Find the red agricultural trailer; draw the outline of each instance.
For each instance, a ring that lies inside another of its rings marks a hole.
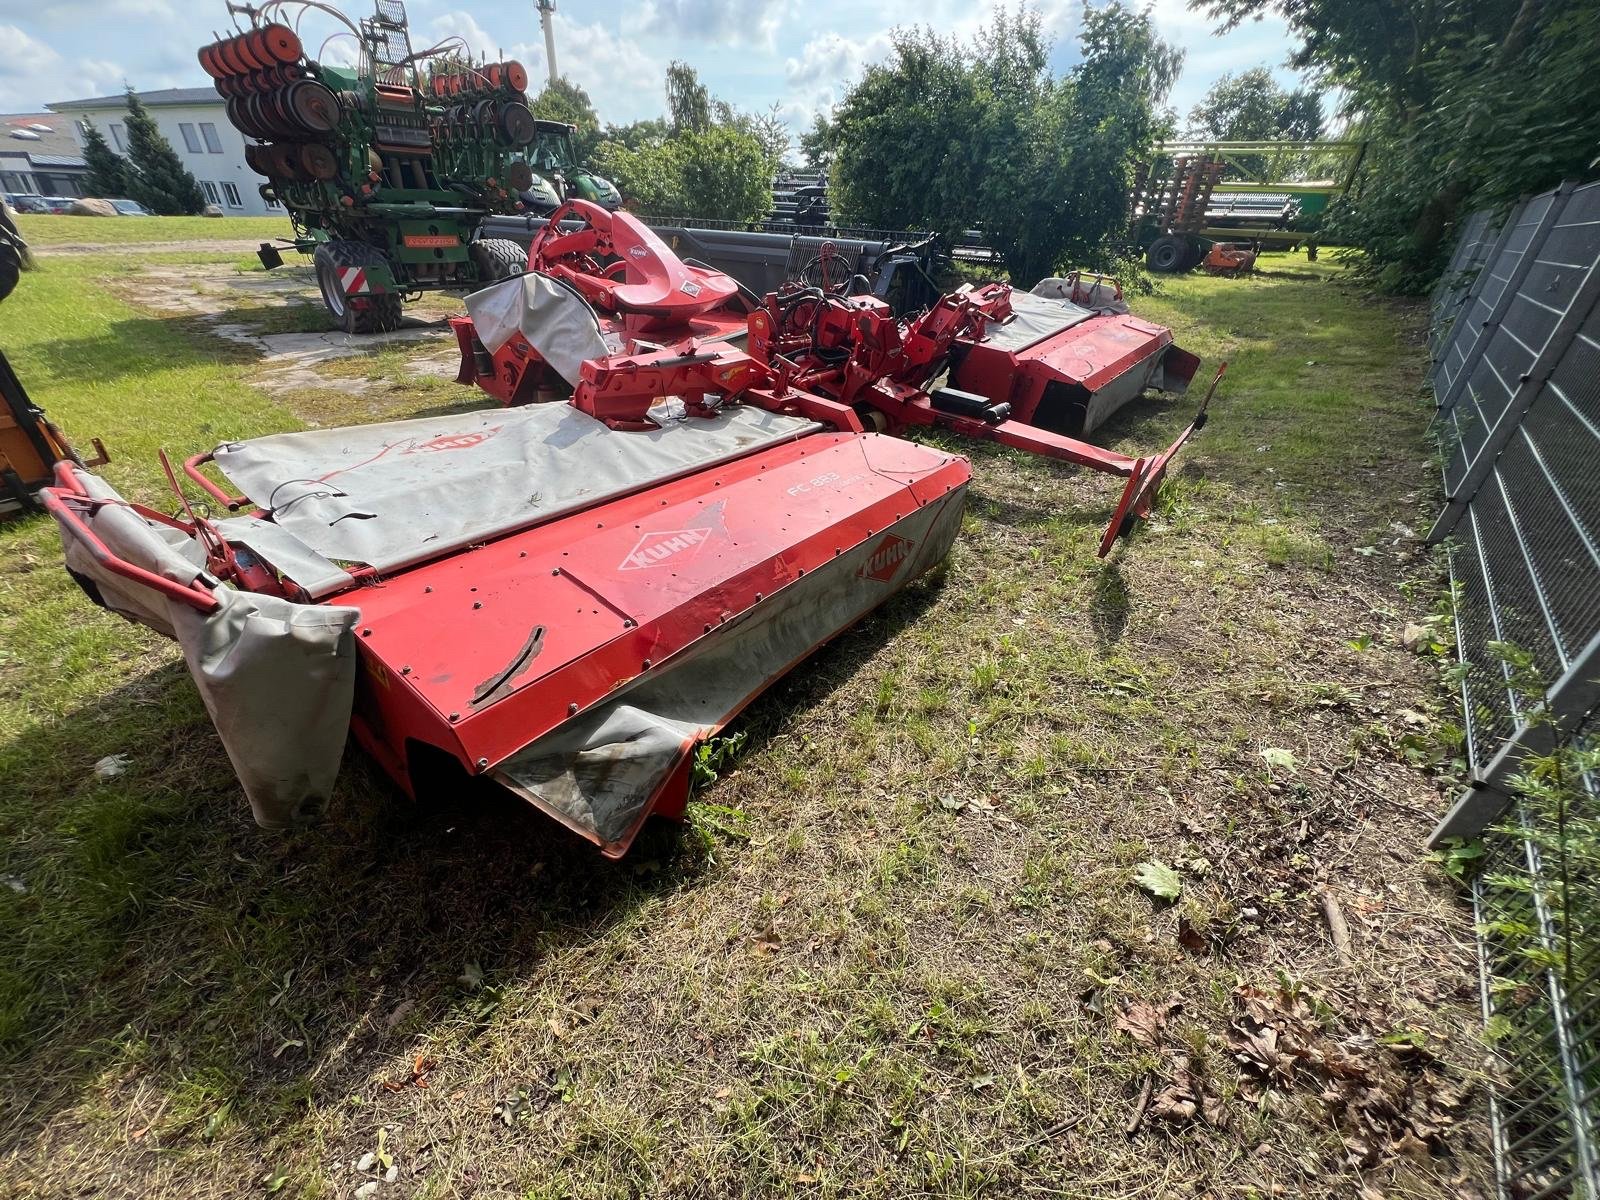
[[[184,473],[226,517],[201,516],[169,464],[180,517],[127,502],[89,472],[64,463],[42,497],[61,527],[69,569],[96,603],[176,637],[261,825],[281,826],[315,815],[332,790],[347,730],[413,796],[442,778],[485,777],[520,795],[613,857],[624,853],[650,813],[682,814],[694,748],[803,658],[944,558],[958,529],[971,469],[963,457],[885,433],[930,424],[1094,467],[1127,479],[1105,544],[1147,505],[1169,461],[1200,419],[1160,456],[1132,459],[1008,417],[1008,401],[927,384],[1029,306],[1002,287],[962,289],[911,322],[897,322],[872,300],[812,289],[742,300],[726,277],[681,263],[631,217],[575,207],[583,229],[553,229],[531,260],[544,268],[477,294],[458,332],[467,375],[504,399],[523,398],[530,372],[571,374],[571,400],[229,442],[185,462]],[[1148,378],[1194,370],[1169,337],[1133,363]],[[1060,361],[1013,353],[1015,387],[1062,383]]]

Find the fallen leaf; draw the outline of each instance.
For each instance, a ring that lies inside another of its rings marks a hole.
[[[1160,899],[1171,901],[1176,900],[1181,892],[1182,884],[1177,872],[1159,861],[1148,861],[1138,865],[1135,872],[1135,881],[1138,886]]]
[[[485,976],[481,966],[475,961],[466,962],[456,981],[469,991],[481,987],[484,982]]]
[[[109,779],[117,777],[125,773],[131,761],[129,754],[120,753],[107,756],[100,759],[94,764],[94,772],[97,778],[104,779]]]
[[[1270,768],[1281,770],[1294,775],[1297,771],[1297,763],[1294,754],[1288,749],[1276,747],[1269,747],[1259,751],[1260,755]]]
[[[1179,944],[1186,950],[1197,955],[1207,953],[1210,948],[1209,939],[1197,929],[1193,925],[1186,917],[1180,917],[1176,937]]]
[[[1170,1000],[1160,1005],[1141,1001],[1131,1002],[1117,1020],[1116,1027],[1119,1032],[1127,1032],[1137,1043],[1153,1048],[1159,1044],[1161,1035],[1165,1027],[1168,1015],[1181,1007],[1178,1002]]]
[[[764,956],[769,955],[781,944],[781,940],[774,927],[770,923],[765,929],[751,938],[750,951],[754,956]]]

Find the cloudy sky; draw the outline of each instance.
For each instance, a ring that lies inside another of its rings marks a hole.
[[[833,103],[865,64],[886,54],[889,31],[897,25],[924,23],[944,32],[970,33],[982,24],[989,9],[982,0],[765,0],[556,0],[557,57],[562,73],[588,90],[602,119],[621,123],[662,113],[664,66],[676,57],[694,65],[715,96],[754,110],[777,102],[796,129]],[[223,0],[0,0],[0,112],[40,111],[48,102],[112,93],[129,83],[140,89],[206,84],[194,56],[199,43],[227,25]],[[1264,65],[1275,69],[1286,84],[1294,77],[1282,65],[1290,49],[1282,23],[1261,20],[1222,38],[1213,35],[1210,21],[1188,11],[1183,0],[1153,0],[1154,17],[1165,38],[1187,48],[1186,67],[1171,102],[1184,114],[1222,72]],[[408,0],[414,47],[451,34],[463,36],[477,52],[520,58],[536,81],[547,71],[534,0]],[[1036,0],[1056,41],[1053,65],[1059,70],[1073,63],[1082,0]],[[310,10],[299,28],[313,52],[338,26],[329,18]],[[348,15],[367,15],[369,0],[334,0]],[[337,58],[338,40],[329,45],[329,60]]]

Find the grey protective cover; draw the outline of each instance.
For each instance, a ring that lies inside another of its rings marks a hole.
[[[587,712],[516,753],[492,771],[492,777],[579,832],[604,845],[621,841],[642,819],[648,804],[701,739],[719,730],[754,697],[822,643],[883,602],[887,592],[921,575],[944,559],[960,524],[967,490],[964,485],[913,512],[816,571],[808,573]],[[914,544],[914,552],[894,585],[867,576],[867,562],[889,532]]]
[[[1127,314],[1130,310],[1125,301],[1117,295],[1117,288],[1113,282],[1097,277],[1088,286],[1086,307],[1097,312],[1109,312],[1117,314]],[[1071,302],[1075,291],[1074,281],[1069,277],[1048,277],[1039,281],[1029,292],[1034,296]],[[1082,287],[1081,280],[1077,286]]]
[[[104,481],[82,470],[74,472],[90,496],[106,502],[83,512],[80,518],[113,554],[130,563],[185,585],[201,579],[212,585],[220,607],[208,614],[104,568],[69,525],[59,524],[68,569],[93,585],[105,607],[176,639],[260,826],[275,829],[316,817],[325,806],[338,771],[350,719],[356,667],[352,629],[360,614],[354,608],[304,605],[221,586],[204,571],[201,547],[181,532],[143,519]]]
[[[734,404],[711,418],[692,418],[647,431],[618,431],[562,402],[367,425],[279,434],[217,447],[214,461],[231,482],[304,545],[337,564],[362,563],[387,572],[795,438],[820,428],[815,422]]]
[[[593,308],[570,285],[535,271],[501,281],[464,298],[478,338],[491,353],[496,352],[519,330],[544,360],[571,386],[577,386],[582,362],[613,353],[621,347],[608,344]]]
[[[1006,351],[1022,350],[1094,316],[1093,312],[1064,299],[1051,299],[1014,290],[1011,295],[1013,315],[1002,323],[990,322],[981,341],[983,345]]]

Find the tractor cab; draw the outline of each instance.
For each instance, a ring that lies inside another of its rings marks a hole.
[[[536,118],[532,140],[527,149],[527,158],[534,174],[531,185],[520,193],[519,197],[527,211],[546,216],[566,199],[583,199],[611,211],[621,206],[621,196],[613,184],[588,169],[579,162],[575,142],[576,127],[568,123]]]

